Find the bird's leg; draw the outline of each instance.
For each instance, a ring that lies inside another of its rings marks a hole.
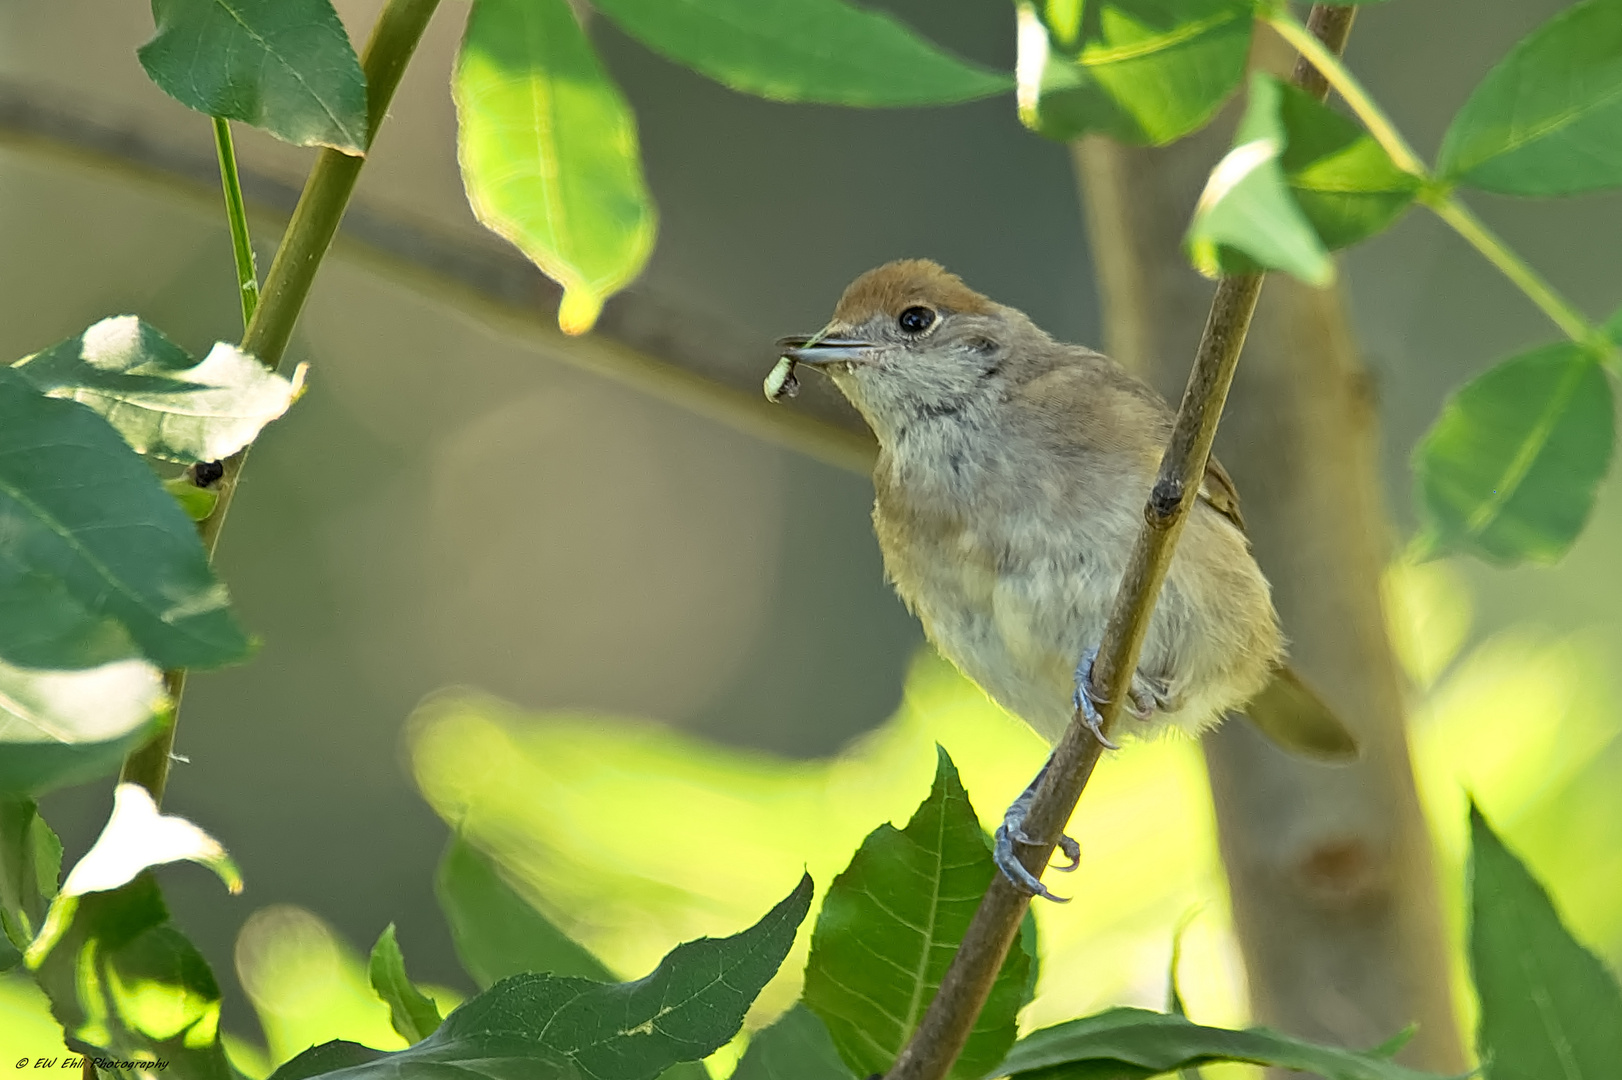
[[[1095,705],[1106,703],[1097,696],[1092,681],[1093,668],[1099,649],[1093,646],[1084,652],[1074,674],[1073,709],[1081,712],[1087,726],[1102,746],[1111,750],[1120,749],[1103,733],[1102,718]]]
[[[1041,842],[1030,838],[1024,831],[1024,822],[1037,790],[1052,761],[1052,754],[1028,786],[1006,811],[1003,823],[994,834],[994,862],[1015,887],[1031,896],[1041,896],[1052,901],[1063,903],[1069,901],[1050,892],[1017,858],[1014,848],[1015,843],[1033,845]],[[1080,848],[1078,842],[1062,832],[1056,845],[1070,861],[1070,865],[1054,867],[1063,872],[1072,872],[1080,865]]]
[[[1169,711],[1172,705],[1172,700],[1169,684],[1164,680],[1144,675],[1141,671],[1134,674],[1128,697],[1130,711],[1138,720],[1149,721],[1157,711]]]

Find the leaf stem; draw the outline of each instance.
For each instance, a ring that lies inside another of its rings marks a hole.
[[[244,328],[251,322],[259,300],[259,288],[256,267],[229,121],[221,117],[213,117],[215,141],[238,281]]]
[[[319,153],[265,280],[260,299],[247,325],[241,347],[273,370],[278,367],[320,265],[334,237],[366,158],[326,149]],[[368,146],[377,133],[397,86],[440,0],[389,0],[374,26],[361,61],[368,88]],[[165,671],[165,685],[171,699],[172,721],[155,737],[126,758],[120,780],[140,784],[160,803],[167,778],[176,721],[187,674],[182,670]],[[217,482],[219,495],[212,515],[199,524],[199,535],[211,560],[251,444],[223,462],[224,474]]]

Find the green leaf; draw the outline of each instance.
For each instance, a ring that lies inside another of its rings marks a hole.
[[[164,488],[191,519],[200,522],[206,520],[212,513],[218,501],[218,488],[199,488],[189,474],[163,481]]]
[[[569,938],[513,889],[500,875],[494,864],[459,836],[454,834],[438,868],[436,893],[464,969],[482,990],[513,974],[539,972],[609,981],[612,974],[586,949]]]
[[[1470,958],[1480,1006],[1478,1051],[1486,1066],[1486,1080],[1599,1080],[1616,1076],[1622,1057],[1622,993],[1614,975],[1567,931],[1545,890],[1498,838],[1473,803],[1471,807]]]
[[[345,1070],[345,1080],[427,1080],[452,1074],[491,1077],[611,1077],[615,1080],[651,1080],[676,1062],[701,1060],[731,1039],[740,1029],[748,1007],[781,964],[808,909],[814,888],[807,875],[789,896],[751,928],[726,939],[702,938],[676,947],[646,979],[607,985],[586,979],[540,974],[521,974],[507,978],[454,1011],[432,1035],[408,1049]],[[316,1075],[300,1062],[317,1049],[284,1065],[273,1080]]]
[[[1570,548],[1589,517],[1598,485],[1610,465],[1614,440],[1614,413],[1610,386],[1594,355],[1574,344],[1561,342],[1508,359],[1468,383],[1446,402],[1435,425],[1414,451],[1417,500],[1432,529],[1432,553],[1467,552],[1501,564],[1527,560],[1552,563]]]
[[[368,966],[369,979],[378,996],[390,1007],[391,1021],[396,1031],[410,1043],[415,1044],[433,1033],[443,1021],[434,1000],[423,994],[410,980],[406,973],[403,956],[397,943],[394,924],[390,922],[374,946]]]
[[[1398,168],[1379,144],[1357,124],[1293,85],[1274,80],[1280,91],[1279,115],[1285,134],[1285,146],[1279,160],[1289,189],[1323,244],[1329,251],[1347,247],[1379,232],[1393,223],[1416,197],[1421,179]]]
[[[283,414],[300,392],[300,386],[268,370],[251,356],[222,341],[200,363],[136,316],[119,316],[100,321],[81,334],[17,362],[13,367],[42,393],[83,403],[107,419],[137,452],[187,464],[221,460],[248,445],[265,425]]]
[[[1203,127],[1238,86],[1245,72],[1253,25],[1252,5],[1246,0],[1115,0],[1083,5],[1076,4],[1018,0],[1018,105],[1022,123],[1046,137],[1065,141],[1095,131],[1135,145],[1164,145]]]
[[[772,1024],[754,1035],[730,1080],[856,1080],[842,1060],[823,1022],[802,1003],[797,1003]]]
[[[1366,1053],[1318,1045],[1261,1029],[1233,1030],[1197,1025],[1180,1016],[1133,1008],[1117,1008],[1033,1032],[1015,1045],[1005,1060],[987,1075],[1012,1075],[1023,1080],[1077,1078],[1092,1080],[1136,1080],[1203,1064],[1238,1062],[1303,1070],[1328,1080],[1428,1080],[1435,1075],[1406,1068],[1375,1052]]]
[[[212,573],[195,528],[148,467],[103,419],[80,404],[43,397],[18,371],[0,367],[0,625],[0,658],[41,669],[85,667],[115,659],[130,641],[149,659],[164,667],[213,667],[243,658],[251,646],[229,610],[229,595]],[[93,647],[67,633],[69,629],[97,643]]]
[[[1289,193],[1280,159],[1287,138],[1280,115],[1281,84],[1260,72],[1252,78],[1247,109],[1235,137],[1235,146],[1213,170],[1199,201],[1186,240],[1191,262],[1203,273],[1212,276],[1264,269],[1283,270],[1314,286],[1326,286],[1334,277],[1334,265],[1313,227]]]
[[[276,1069],[267,1080],[301,1080],[371,1063],[386,1056],[386,1052],[344,1040],[332,1040],[305,1051]]]
[[[641,270],[653,246],[656,215],[643,181],[634,119],[623,97],[602,66],[565,0],[475,0],[454,74],[453,89],[459,121],[459,154],[464,185],[475,215],[487,227],[508,240],[565,289],[558,320],[566,334],[590,330],[606,298],[630,282]]]
[[[43,925],[48,908],[57,891],[62,851],[60,840],[38,814],[35,802],[25,799],[2,799],[0,803],[0,933],[0,971],[7,970],[21,960],[22,954]]]
[[[211,115],[245,122],[297,146],[327,146],[351,154],[363,154],[369,142],[366,84],[358,59],[329,0],[151,0],[157,34],[138,50],[139,59],[151,79],[164,91],[186,106]]]
[[[120,890],[83,896],[68,931],[36,969],[35,977],[51,1001],[53,1013],[69,1035],[116,1058],[151,1057],[170,1063],[162,1075],[191,1080],[234,1080],[217,1035],[221,994],[204,958],[169,922],[166,906],[151,874],[145,874]]]
[[[984,834],[947,752],[937,746],[938,766],[931,792],[902,831],[886,823],[873,831],[829,889],[814,931],[804,990],[804,1003],[823,1020],[844,1061],[859,1077],[887,1071],[921,1019],[996,869]],[[951,1075],[960,1078],[980,1078],[1001,1058],[1016,1037],[1015,1015],[1028,999],[1032,961],[1028,936],[1009,954]]]
[[[1012,88],[1012,78],[960,59],[927,41],[892,16],[836,0],[602,0],[592,5],[648,48],[733,89],[774,100],[854,106],[901,106],[951,103],[986,97]]]
[[[1622,185],[1622,5],[1612,0],[1588,0],[1561,11],[1516,45],[1488,74],[1453,120],[1440,148],[1440,176],[1487,191],[1530,196],[1565,195]]]
[[[80,671],[56,671],[19,668],[0,661],[0,797],[34,795],[115,772],[126,754],[152,736],[166,716],[167,702],[158,668],[144,661],[127,659]]]

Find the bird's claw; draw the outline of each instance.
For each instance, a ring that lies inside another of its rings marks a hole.
[[[1052,894],[1020,861],[1015,850],[1015,843],[1033,846],[1039,844],[1024,832],[1024,822],[1038,787],[1051,761],[1051,757],[1027,788],[1009,807],[1002,823],[994,833],[993,859],[996,865],[1017,889],[1031,896],[1040,896],[1057,903],[1068,903],[1069,899]],[[1080,847],[1077,841],[1062,833],[1055,844],[1070,861],[1069,865],[1053,867],[1062,872],[1072,872],[1080,865]]]
[[[1119,746],[1111,741],[1103,731],[1101,716],[1096,708],[1096,704],[1106,704],[1108,700],[1097,697],[1092,682],[1093,667],[1099,650],[1094,646],[1084,652],[1074,674],[1073,709],[1082,713],[1084,723],[1103,747],[1110,750],[1118,750]]]

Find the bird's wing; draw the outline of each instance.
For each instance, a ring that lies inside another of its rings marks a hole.
[[[1233,481],[1221,463],[1213,456],[1208,459],[1199,495],[1204,502],[1233,523],[1241,533],[1245,533],[1245,525],[1240,509],[1238,493]]]

